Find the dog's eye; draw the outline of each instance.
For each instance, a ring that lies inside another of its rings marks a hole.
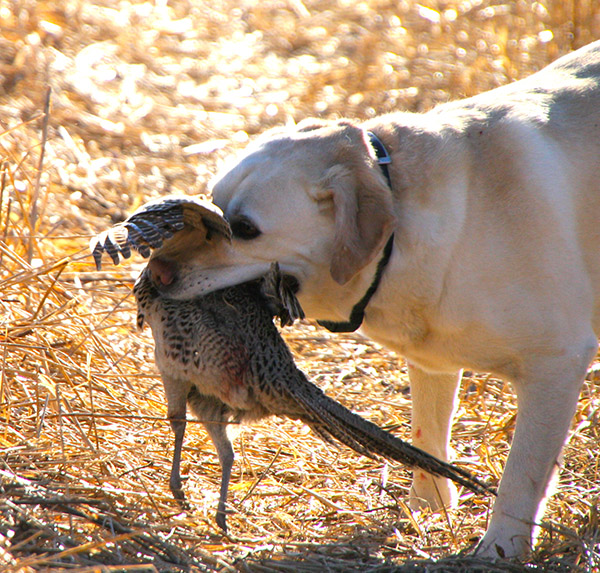
[[[233,220],[230,224],[233,236],[239,239],[246,240],[250,240],[255,238],[259,236],[261,232],[252,222],[245,218],[238,218]]]

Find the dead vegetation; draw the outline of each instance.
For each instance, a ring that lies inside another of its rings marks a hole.
[[[345,450],[332,451],[296,423],[276,421],[248,429],[236,445],[238,455],[231,486],[230,538],[223,537],[212,522],[221,470],[209,440],[197,425],[189,425],[183,467],[193,511],[181,512],[167,486],[172,443],[161,386],[153,365],[150,334],[135,332],[130,289],[142,261],[97,273],[87,252],[88,238],[148,199],[170,192],[200,193],[223,159],[263,129],[311,115],[367,117],[395,109],[424,110],[439,102],[473,94],[525,76],[562,54],[600,36],[600,6],[592,0],[493,1],[285,0],[207,2],[188,0],[1,0],[0,5],[0,265],[0,569],[4,571],[62,570],[93,571],[395,571],[591,571],[600,567],[598,510],[599,482],[598,378],[592,370],[583,390],[557,494],[549,504],[541,546],[528,565],[511,563],[485,564],[468,557],[448,557],[469,546],[485,529],[490,501],[464,492],[459,509],[446,515],[411,516],[404,503],[409,481],[406,470],[375,463]],[[395,356],[357,336],[331,336],[308,322],[285,332],[301,367],[327,392],[367,418],[408,437],[410,397],[403,364]],[[494,480],[500,475],[514,423],[515,406],[510,387],[480,374],[466,373],[454,436],[457,457],[478,475]],[[43,115],[48,86],[52,89],[50,115]]]

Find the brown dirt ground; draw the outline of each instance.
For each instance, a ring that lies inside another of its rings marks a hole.
[[[152,342],[148,332],[135,332],[130,289],[143,260],[95,272],[86,246],[89,238],[147,200],[170,192],[201,193],[223,160],[262,130],[309,116],[366,118],[395,109],[420,111],[446,100],[466,96],[524,77],[564,53],[600,37],[600,4],[594,0],[491,1],[291,0],[113,0],[0,0],[0,325],[0,571],[370,571],[591,571],[600,566],[598,511],[599,481],[598,376],[593,368],[584,387],[556,496],[550,501],[541,545],[528,564],[501,562],[494,565],[457,555],[481,535],[489,515],[489,500],[463,492],[459,509],[448,514],[412,516],[404,504],[409,482],[408,471],[328,448],[297,423],[276,419],[246,430],[235,446],[238,453],[230,494],[230,537],[222,536],[213,522],[220,472],[213,448],[200,426],[190,423],[183,465],[192,512],[181,512],[167,488],[172,442],[160,382],[152,363]],[[410,397],[404,364],[397,356],[358,336],[333,336],[308,321],[284,333],[302,368],[327,392],[371,420],[409,437]],[[467,372],[453,439],[458,458],[481,477],[495,481],[501,473],[516,415],[511,388],[482,374]],[[52,90],[49,120],[43,114],[48,85]]]

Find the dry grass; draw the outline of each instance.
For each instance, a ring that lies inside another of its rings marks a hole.
[[[238,453],[231,489],[230,539],[222,536],[213,523],[220,474],[216,454],[202,429],[190,424],[183,465],[193,511],[181,513],[166,487],[172,443],[161,386],[153,366],[150,333],[135,333],[130,286],[143,261],[96,274],[86,250],[88,238],[146,200],[171,191],[200,192],[221,161],[251,136],[271,126],[312,115],[365,117],[395,109],[426,110],[437,102],[468,95],[523,77],[564,53],[600,36],[600,7],[595,0],[494,2],[489,1],[293,0],[151,1],[1,0],[0,11],[0,304],[3,310],[0,332],[0,569],[4,571],[62,570],[93,571],[207,570],[276,571],[589,571],[600,566],[598,513],[599,480],[598,379],[592,371],[583,390],[557,496],[550,502],[543,542],[528,566],[508,563],[486,564],[451,557],[481,535],[488,517],[489,501],[464,492],[459,509],[447,515],[411,516],[404,503],[409,481],[407,471],[327,448],[298,424],[277,420],[247,430],[236,446]],[[407,436],[410,405],[406,372],[396,356],[357,336],[330,336],[308,322],[285,333],[301,367],[330,394],[372,420]],[[499,476],[516,416],[510,388],[474,372],[466,378],[454,437],[458,457],[483,478]],[[43,114],[47,85],[52,87],[51,113],[45,131]]]

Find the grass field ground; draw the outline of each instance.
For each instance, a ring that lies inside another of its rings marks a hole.
[[[560,55],[600,37],[600,4],[594,0],[491,1],[291,0],[119,0],[0,0],[0,482],[0,571],[370,571],[591,571],[600,568],[599,488],[598,367],[591,370],[582,393],[558,491],[549,504],[541,544],[527,565],[501,561],[493,566],[459,554],[484,532],[490,501],[464,492],[458,509],[447,514],[411,515],[405,504],[409,472],[327,447],[297,423],[275,419],[247,430],[236,443],[237,458],[230,493],[230,537],[223,537],[213,522],[220,473],[213,447],[201,428],[190,423],[182,465],[193,510],[182,513],[167,488],[172,443],[160,381],[154,368],[149,331],[135,331],[131,284],[144,262],[138,257],[124,265],[96,272],[86,248],[89,238],[147,200],[170,192],[200,193],[224,160],[264,129],[309,116],[366,118],[395,109],[423,111],[442,101],[467,96],[525,77]],[[325,391],[364,416],[408,439],[411,396],[402,359],[359,336],[332,336],[308,321],[284,332],[301,368]],[[495,481],[501,473],[517,412],[510,387],[481,373],[468,372],[462,385],[460,411],[454,430],[455,456],[481,477]]]

